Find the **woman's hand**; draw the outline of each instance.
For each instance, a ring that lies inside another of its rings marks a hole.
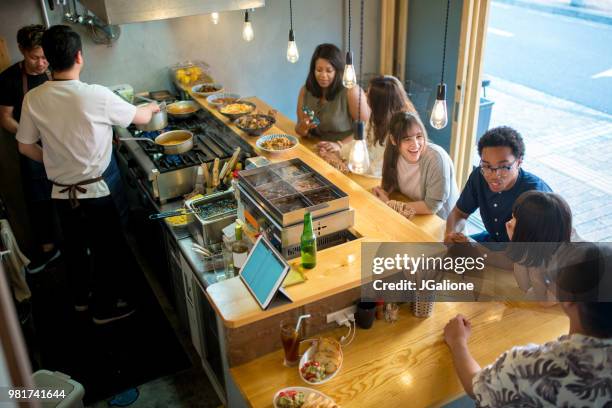
[[[458,314],[455,318],[451,319],[444,328],[444,337],[445,341],[451,350],[463,347],[467,347],[467,342],[471,334],[471,324],[464,315]]]
[[[385,203],[385,204],[390,200],[389,195],[382,187],[378,186],[377,186],[372,189],[372,193],[379,199]]]
[[[317,125],[312,122],[310,118],[306,116],[305,118],[300,119],[295,128],[296,132],[302,136],[307,136],[310,130],[317,127]]]
[[[319,152],[326,152],[331,153],[338,152],[341,150],[341,146],[339,143],[333,142],[324,141],[317,143],[316,148],[317,148]]]

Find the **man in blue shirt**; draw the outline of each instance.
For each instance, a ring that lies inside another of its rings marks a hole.
[[[512,207],[516,199],[525,191],[534,190],[550,192],[550,187],[540,178],[523,170],[521,166],[525,151],[525,146],[521,136],[517,131],[509,127],[498,127],[489,130],[483,135],[478,144],[478,152],[481,158],[480,166],[473,170],[453,210],[447,219],[445,238],[445,242],[467,242],[468,238],[461,232],[469,215],[479,209],[486,231],[470,237],[478,242],[508,242],[509,240],[504,224],[512,218]]]

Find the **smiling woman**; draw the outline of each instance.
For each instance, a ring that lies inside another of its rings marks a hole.
[[[326,141],[350,140],[353,130],[352,122],[359,119],[366,122],[370,114],[364,92],[357,86],[349,90],[342,86],[342,74],[345,64],[340,50],[334,44],[321,44],[315,50],[311,60],[309,72],[305,85],[301,89],[298,99],[297,114],[298,122],[295,128],[296,132],[302,136],[312,135]],[[359,98],[362,98],[361,118],[359,118],[358,109]]]

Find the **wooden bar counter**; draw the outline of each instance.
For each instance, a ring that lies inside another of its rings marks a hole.
[[[361,243],[366,241],[385,242],[440,242],[439,234],[433,235],[427,231],[439,230],[442,221],[435,215],[423,216],[419,219],[420,226],[396,213],[350,177],[343,174],[328,164],[312,151],[313,140],[302,140],[295,150],[278,155],[272,155],[262,152],[257,152],[274,162],[299,158],[349,195],[350,206],[355,210],[355,223],[353,229],[359,238],[353,241],[317,252],[317,267],[306,272],[307,282],[286,289],[293,300],[292,303],[262,311],[245,287],[238,279],[231,279],[210,286],[207,290],[211,303],[228,328],[237,328],[358,287],[361,283]],[[254,147],[257,137],[251,137],[240,130],[204,98],[193,95],[194,99],[225,123],[240,136]],[[291,134],[299,138],[293,130],[294,123],[282,115],[278,113],[276,126],[272,127],[266,134],[281,133]],[[272,108],[257,98],[249,98],[248,101],[255,103],[260,112],[267,112]],[[290,262],[292,267],[299,267],[299,258]],[[430,228],[422,228],[426,224]]]
[[[294,302],[263,311],[239,279],[235,278],[210,285],[205,294],[217,314],[217,321],[222,345],[227,401],[229,407],[271,407],[274,394],[280,389],[290,386],[307,386],[300,379],[296,368],[284,368],[278,322],[283,318],[311,312],[307,327],[307,336],[316,336],[322,331],[337,338],[346,334],[347,328],[329,330],[336,324],[326,324],[325,315],[355,302],[359,298],[361,281],[361,242],[440,242],[445,223],[435,215],[418,216],[411,220],[402,217],[371,194],[370,189],[378,182],[369,178],[343,174],[322,160],[313,150],[315,141],[304,138],[296,149],[278,156],[263,155],[273,162],[292,159],[298,157],[349,195],[350,206],[355,210],[354,231],[359,239],[318,252],[316,269],[305,271],[306,282],[286,288]],[[354,342],[343,349],[344,360],[340,373],[329,383],[316,387],[344,407],[419,407],[440,405],[461,394],[461,387],[454,373],[451,357],[442,339],[442,331],[449,319],[461,312],[473,321],[473,330],[470,345],[476,359],[483,365],[491,363],[500,354],[513,346],[533,342],[545,342],[567,332],[569,322],[559,308],[540,308],[534,304],[475,303],[436,303],[432,317],[421,319],[414,317],[406,304],[402,305],[398,322],[391,324],[380,319],[371,330],[358,329]],[[209,110],[254,147],[257,137],[250,137],[238,129],[204,99],[194,96],[195,100]],[[276,125],[266,133],[285,133],[295,135],[293,122],[279,113]],[[263,114],[271,108],[256,98],[249,98]],[[300,268],[298,259],[290,262],[293,268]]]
[[[435,303],[432,317],[422,319],[414,317],[405,304],[401,306],[399,320],[393,324],[378,319],[370,330],[358,330],[354,341],[343,349],[344,359],[341,369],[334,379],[323,385],[312,387],[328,395],[344,408],[351,407],[361,408],[370,407],[420,407],[439,406],[459,396],[463,391],[454,370],[451,356],[444,342],[442,335],[445,324],[458,313],[462,313],[472,321],[473,328],[469,344],[475,358],[483,367],[491,363],[504,351],[514,346],[531,342],[546,342],[568,331],[569,321],[559,308],[542,308],[535,306],[494,303]],[[242,394],[252,408],[272,407],[272,398],[278,390],[290,386],[308,386],[299,377],[297,369],[282,366],[283,351],[279,350],[230,370]],[[337,337],[347,332],[344,328],[327,334]]]

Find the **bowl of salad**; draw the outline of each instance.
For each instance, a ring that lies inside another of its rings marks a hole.
[[[319,338],[314,340],[312,346],[308,348],[301,358],[299,366],[299,374],[303,381],[313,385],[323,384],[334,378],[341,368],[343,357],[341,346],[334,338]]]
[[[289,387],[280,390],[275,395],[273,399],[273,404],[274,408],[339,408],[339,406],[329,397],[323,393],[313,389],[305,387]]]

